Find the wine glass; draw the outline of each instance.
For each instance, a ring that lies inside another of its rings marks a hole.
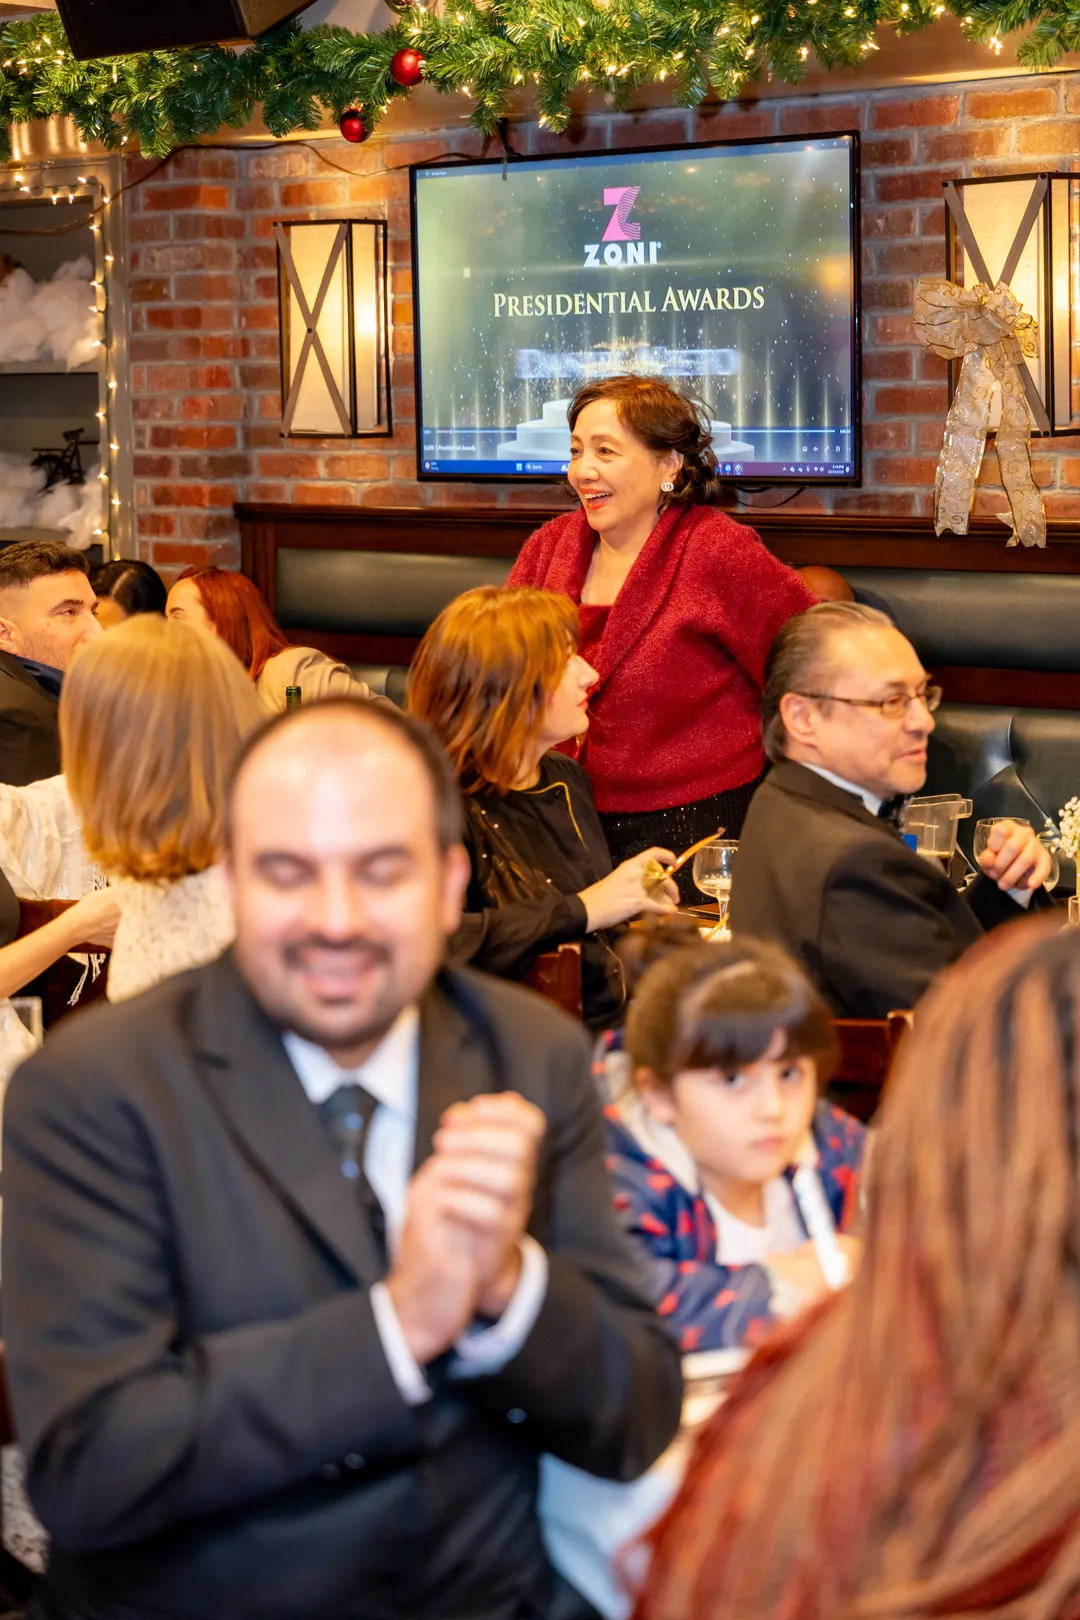
[[[979,856],[988,846],[993,827],[1004,821],[1009,821],[1017,825],[1031,827],[1031,822],[1025,818],[1013,816],[987,818],[980,820],[976,826],[973,844],[973,853],[976,865],[979,866]],[[1056,833],[1051,827],[1038,834],[1038,841],[1047,849],[1051,860],[1050,871],[1042,886],[1049,892],[1056,886],[1060,877],[1060,861],[1056,850],[1052,847],[1056,840]]]
[[[716,840],[699,850],[693,860],[693,879],[699,891],[717,900],[719,918],[717,927],[708,934],[710,939],[727,939],[731,937],[727,922],[729,912],[734,862],[738,847],[737,841]]]

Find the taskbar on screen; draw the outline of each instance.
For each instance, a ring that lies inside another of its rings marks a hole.
[[[566,476],[569,464],[559,461],[460,458],[442,457],[424,457],[419,462],[418,471],[421,477],[539,477],[556,478]],[[800,478],[849,479],[855,474],[853,464],[844,462],[823,463],[799,462],[726,462],[719,462],[717,470],[719,477],[767,482],[779,480],[792,481]]]

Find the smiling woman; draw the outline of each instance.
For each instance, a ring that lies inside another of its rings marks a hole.
[[[556,746],[585,735],[590,725],[588,706],[598,676],[578,651],[577,612],[567,598],[541,590],[479,587],[453,601],[429,629],[415,657],[410,680],[409,710],[428,722],[446,749],[462,786],[471,874],[463,925],[454,943],[455,955],[499,976],[521,978],[540,955],[566,943],[581,942],[583,1011],[587,1022],[600,1028],[617,1018],[624,999],[621,965],[612,948],[615,929],[641,912],[667,910],[675,890],[652,897],[645,890],[644,867],[650,855],[671,859],[667,849],[650,849],[613,869],[584,770]]]
[[[618,861],[657,843],[681,849],[722,827],[735,837],[765,765],[758,713],[766,654],[779,627],[815,601],[796,573],[772,557],[753,532],[714,509],[720,493],[705,409],[659,379],[624,374],[582,388],[570,406],[571,457],[568,477],[581,508],[544,526],[528,540],[509,577],[510,586],[540,585],[579,603],[582,654],[596,670],[589,734],[576,753],[588,773],[612,856]]]

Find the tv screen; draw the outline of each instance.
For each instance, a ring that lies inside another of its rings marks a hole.
[[[657,375],[700,396],[713,419],[713,447],[724,478],[774,483],[859,481],[857,298],[857,135],[841,135],[493,162],[418,165],[412,169],[413,254],[418,413],[418,476],[424,479],[539,479],[565,474],[569,456],[568,401],[583,383],[624,371]]]

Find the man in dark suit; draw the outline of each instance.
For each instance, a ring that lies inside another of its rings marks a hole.
[[[0,547],[0,782],[20,786],[58,774],[61,768],[58,723],[58,704],[63,675],[79,645],[102,632],[96,618],[96,598],[89,584],[86,558],[79,552],[57,541],[31,541]]]
[[[228,862],[237,912],[237,946],[222,959],[64,1027],[16,1076],[7,1094],[4,1151],[4,1330],[10,1391],[33,1501],[53,1540],[49,1568],[30,1614],[45,1620],[512,1620],[594,1614],[547,1562],[536,1514],[537,1457],[545,1451],[613,1480],[635,1477],[666,1447],[678,1424],[682,1381],[676,1349],[654,1315],[612,1208],[585,1033],[526,990],[440,966],[467,881],[457,788],[442,753],[419,724],[391,709],[339,699],[275,718],[249,745],[235,777]]]
[[[804,967],[838,1016],[876,1018],[914,1006],[933,978],[988,928],[1023,913],[1049,873],[1049,857],[1030,828],[1005,821],[995,828],[972,888],[959,894],[939,862],[917,854],[904,840],[897,825],[904,801],[921,790],[940,689],[931,685],[914,649],[883,614],[855,603],[823,603],[785,625],[771,650],[763,696],[763,738],[774,767],[752,801],[741,837],[732,892],[732,928],[782,943]]]

